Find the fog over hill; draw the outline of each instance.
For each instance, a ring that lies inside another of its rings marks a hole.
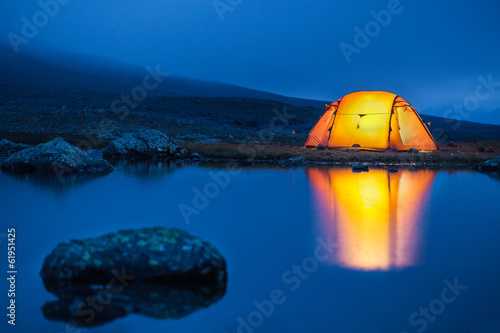
[[[213,82],[175,76],[171,74],[158,63],[144,68],[100,57],[49,52],[44,52],[36,55],[16,54],[6,47],[1,47],[0,52],[0,82],[6,84],[19,84],[27,87],[34,86],[77,88],[92,91],[123,93],[130,93],[131,89],[138,85],[142,85],[144,77],[148,75],[158,75],[162,82],[155,88],[148,91],[148,96],[167,96],[178,97],[182,96],[211,97],[239,97],[278,101],[297,106],[312,106],[322,108],[326,102],[293,98],[218,82]]]
[[[87,132],[95,130],[102,118],[119,118],[113,109],[115,105],[128,108],[131,115],[124,121],[120,118],[116,133],[106,135],[107,139],[117,136],[131,128],[145,127],[161,129],[174,136],[196,141],[213,140],[224,142],[253,140],[257,137],[256,133],[267,127],[277,112],[293,112],[294,118],[289,120],[281,142],[300,145],[312,127],[323,113],[325,104],[330,102],[293,98],[227,84],[180,77],[166,73],[161,66],[144,68],[100,57],[49,52],[42,52],[35,55],[15,54],[9,49],[0,47],[0,131],[4,138],[27,140],[31,143],[47,139],[57,135],[71,135],[76,141]],[[425,121],[431,123],[430,128],[438,141],[484,139],[500,139],[500,126],[448,119],[420,113]]]

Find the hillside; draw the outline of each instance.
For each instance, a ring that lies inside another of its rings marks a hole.
[[[180,140],[195,142],[247,142],[262,141],[269,143],[301,145],[311,128],[323,113],[325,102],[297,99],[215,82],[200,81],[168,75],[156,89],[147,91],[147,97],[141,102],[137,103],[131,99],[122,103],[123,95],[130,95],[134,88],[142,85],[143,79],[147,73],[145,69],[105,59],[90,57],[47,54],[41,59],[26,55],[16,55],[5,49],[0,49],[0,137],[20,142],[37,143],[61,136],[76,144],[82,140],[91,141],[93,147],[98,148],[130,129],[141,128],[156,128]],[[435,133],[438,141],[456,141],[500,139],[500,126],[463,122],[458,126],[455,121],[438,117],[422,115],[425,121],[431,123],[430,129]]]

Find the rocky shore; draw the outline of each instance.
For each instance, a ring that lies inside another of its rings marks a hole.
[[[439,145],[439,151],[419,151],[414,149],[408,152],[385,151],[381,152],[365,151],[357,149],[339,150],[316,148],[303,148],[299,146],[283,145],[268,145],[260,143],[200,143],[178,142],[160,131],[147,129],[130,132],[111,142],[103,149],[80,149],[71,145],[61,138],[57,138],[46,143],[32,147],[28,145],[1,140],[0,153],[8,157],[1,166],[2,171],[21,173],[55,172],[59,174],[87,173],[104,174],[114,170],[112,164],[117,160],[161,160],[182,161],[191,163],[206,162],[238,162],[242,166],[249,166],[255,163],[262,163],[278,165],[284,167],[298,167],[308,165],[350,165],[362,163],[372,166],[399,166],[453,168],[471,168],[481,171],[494,171],[498,168],[496,162],[485,163],[494,159],[500,151],[500,141],[452,142]]]

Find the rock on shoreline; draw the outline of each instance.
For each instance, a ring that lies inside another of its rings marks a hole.
[[[7,158],[1,166],[1,169],[6,172],[26,173],[43,172],[54,172],[59,175],[81,173],[105,173],[113,171],[115,168],[102,158],[90,155],[85,151],[69,144],[63,138],[57,138],[53,140],[18,152]]]
[[[473,168],[479,171],[500,171],[500,156],[498,156],[494,158],[477,165]]]
[[[292,157],[286,160],[280,160],[279,159],[278,164],[284,167],[297,167],[304,166],[310,164],[310,161],[306,160],[304,157],[300,156],[295,156],[297,157]]]
[[[26,144],[20,143],[15,143],[6,139],[2,139],[0,142],[0,154],[3,155],[8,154],[12,154],[28,148],[32,146]]]
[[[159,159],[174,159],[186,157],[187,153],[184,149],[165,134],[157,130],[146,129],[132,133],[128,133],[120,138],[113,141],[107,146],[103,152],[103,157],[109,159],[150,159],[154,158]]]

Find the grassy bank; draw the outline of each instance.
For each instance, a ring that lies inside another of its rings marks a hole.
[[[310,161],[332,163],[350,163],[357,162],[399,164],[414,164],[421,165],[430,164],[467,166],[480,163],[497,156],[500,151],[500,141],[482,141],[476,142],[458,143],[457,147],[450,147],[441,144],[438,151],[414,153],[404,152],[389,152],[353,151],[345,152],[337,150],[320,150],[290,146],[243,144],[193,143],[181,143],[190,152],[196,152],[207,158],[244,160],[275,161],[300,156]]]

